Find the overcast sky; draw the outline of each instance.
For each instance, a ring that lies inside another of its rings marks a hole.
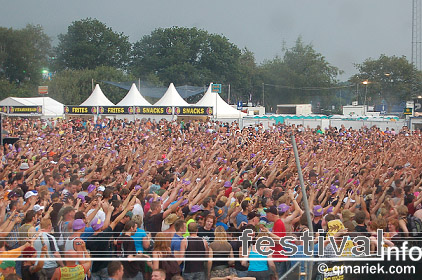
[[[331,64],[346,72],[339,79],[344,80],[356,72],[354,63],[361,63],[367,58],[378,58],[381,54],[411,57],[412,0],[274,0],[224,0],[203,1],[199,0],[157,0],[153,1],[135,0],[73,0],[69,1],[47,0],[0,0],[0,27],[22,28],[28,23],[43,25],[46,33],[53,38],[53,43],[57,44],[57,35],[66,32],[71,22],[89,17],[96,18],[115,30],[129,35],[131,43],[139,40],[142,36],[150,34],[155,28],[177,26],[201,28],[211,33],[222,34],[239,47],[246,47],[254,52],[258,63],[280,54],[283,40],[289,48],[300,35],[306,43],[312,43],[315,49],[324,55]]]

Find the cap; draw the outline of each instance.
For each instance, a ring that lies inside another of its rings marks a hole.
[[[34,205],[33,209],[36,213],[37,212],[42,210],[46,207],[42,206],[38,205],[40,204],[36,204],[37,205]]]
[[[103,192],[105,191],[105,187],[103,186],[99,186],[97,190]]]
[[[78,230],[85,228],[86,225],[85,224],[83,220],[81,219],[78,219],[74,220],[72,228],[77,231]]]
[[[20,165],[20,170],[28,170],[29,168],[29,167],[28,163],[25,162]]]
[[[322,216],[323,214],[323,209],[321,205],[316,205],[315,207],[314,205],[313,212],[314,216],[319,217],[317,216]]]
[[[264,208],[264,211],[267,213],[272,213],[270,214],[278,215],[278,210],[276,206],[272,206],[268,208]]]
[[[90,193],[96,189],[95,185],[91,184],[90,184],[87,189],[88,193]]]
[[[15,267],[16,264],[15,261],[4,261],[0,264],[0,268],[4,270],[5,269],[11,267]]]
[[[327,214],[332,213],[334,208],[333,206],[330,206],[326,211]]]
[[[331,185],[330,190],[331,194],[335,194],[339,189],[340,188],[336,185]]]
[[[35,191],[29,191],[25,194],[24,198],[27,199],[33,196],[37,196],[39,194]]]
[[[226,181],[224,184],[224,187],[229,188],[227,187],[231,187],[231,182],[230,181]]]
[[[194,205],[193,207],[192,205],[189,215],[191,215],[201,210],[201,207],[198,205]]]
[[[278,206],[278,210],[283,213],[287,212],[290,208],[287,204],[283,203]]]
[[[77,198],[80,198],[82,202],[85,202],[85,196],[83,194],[79,194],[78,193]]]
[[[14,198],[15,197],[19,197],[19,194],[18,193],[14,191],[10,191],[8,194],[8,199]]]
[[[165,221],[164,219],[164,224],[171,226],[173,224],[174,224],[175,221],[178,220],[178,216],[175,214],[173,213],[166,217]]]
[[[91,223],[91,227],[96,231],[102,228],[103,224],[104,224],[102,220],[100,218],[96,217]]]
[[[227,216],[227,212],[225,207],[221,207],[221,208],[216,207],[216,212],[215,210],[216,217],[218,222],[224,220]]]
[[[251,220],[255,218],[256,217],[260,217],[260,214],[259,214],[255,212],[250,212],[249,214],[248,212],[247,219],[250,220]]]
[[[129,217],[132,218],[133,214],[133,212],[131,211],[129,211],[124,215]]]
[[[343,221],[345,220],[349,220],[356,215],[354,214],[356,213],[354,213],[348,209],[344,209],[341,213],[342,215]]]

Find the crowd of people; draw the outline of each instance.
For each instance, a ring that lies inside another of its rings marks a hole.
[[[285,236],[292,236],[299,247],[304,245],[298,237],[305,231],[312,231],[316,243],[318,234],[338,237],[363,235],[371,238],[371,251],[377,250],[376,230],[384,229],[385,246],[400,246],[404,240],[413,241],[422,222],[422,186],[421,135],[419,131],[379,129],[375,127],[353,130],[343,126],[312,129],[301,126],[273,125],[265,129],[262,124],[241,128],[238,124],[213,121],[156,121],[143,119],[134,121],[103,119],[95,121],[76,118],[50,120],[3,118],[3,128],[9,135],[21,139],[13,144],[5,144],[0,151],[0,195],[4,198],[0,202],[0,258],[13,258],[0,262],[1,279],[116,279],[226,279],[235,277],[245,279],[280,279],[295,262],[295,257],[303,257],[303,251],[292,257],[283,256],[284,248],[277,244],[272,255],[264,256],[257,251],[256,240],[264,235],[276,241]],[[290,138],[294,132],[305,182],[306,194],[301,191],[296,163]],[[242,245],[238,238],[246,228],[254,232],[246,254],[242,254]],[[312,229],[308,228],[303,197],[308,197],[308,206],[312,215]],[[335,257],[333,243],[324,242],[324,256]]]

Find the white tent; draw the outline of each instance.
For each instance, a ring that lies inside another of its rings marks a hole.
[[[195,104],[198,106],[204,106],[213,107],[213,113],[214,117],[219,118],[238,118],[246,116],[246,114],[234,108],[228,104],[222,99],[218,93],[215,93],[211,91],[212,84],[211,83],[207,91],[201,99]]]
[[[52,117],[62,116],[64,112],[64,105],[61,103],[49,97],[29,97],[25,98],[11,97],[6,98],[0,101],[0,106],[43,106],[43,116]],[[25,115],[30,115],[28,114],[22,114]]]
[[[125,97],[116,105],[119,106],[149,106],[151,105],[140,93],[137,88],[135,84],[133,83],[129,91]]]
[[[91,94],[80,106],[114,106],[114,105],[104,94],[100,88],[98,84],[95,87],[94,91]]]
[[[177,91],[173,83],[172,82],[166,92],[161,99],[154,104],[154,106],[190,106],[180,95]]]

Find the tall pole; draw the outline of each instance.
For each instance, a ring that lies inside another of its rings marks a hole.
[[[215,101],[216,99],[215,106],[215,115],[216,113],[215,117],[217,120],[217,99],[218,93],[216,90],[215,94],[216,96]]]
[[[94,81],[95,80],[91,79],[92,91],[94,90]]]
[[[265,106],[265,96],[264,83],[262,83],[262,106],[266,107]]]
[[[294,133],[292,131],[291,136],[291,140],[293,148],[295,158],[298,171],[298,175],[301,187],[303,201],[307,220],[309,231],[311,236],[313,236],[313,226],[307,197],[306,190],[304,183],[304,181],[299,157]],[[311,280],[312,278],[312,261],[308,269],[308,279]],[[312,238],[311,245],[312,251],[313,253],[314,245],[313,240]]]
[[[140,78],[138,78],[138,91],[140,91]]]
[[[231,87],[230,89],[230,84],[228,84],[228,104],[230,104],[230,93]]]

